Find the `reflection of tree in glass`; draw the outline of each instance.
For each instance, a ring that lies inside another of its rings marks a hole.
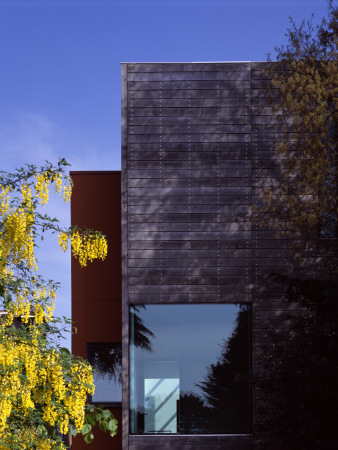
[[[133,343],[135,347],[149,352],[153,351],[152,347],[151,340],[154,336],[153,332],[147,328],[144,324],[143,320],[135,313],[142,309],[146,309],[145,305],[133,305],[131,312],[131,328],[134,335],[133,338]]]
[[[181,434],[204,434],[208,433],[208,423],[209,407],[205,406],[203,399],[199,396],[192,392],[182,392],[180,396],[179,405],[178,412],[179,410],[179,415],[178,420],[179,424],[178,431]]]
[[[89,349],[89,359],[94,369],[99,372],[94,376],[97,378],[103,378],[108,377],[110,380],[113,379],[121,384],[122,384],[122,376],[121,372],[122,360],[122,350],[120,345],[113,346],[109,345],[104,346],[100,346]]]
[[[249,309],[245,306],[241,306],[236,319],[236,326],[230,338],[226,341],[220,358],[218,362],[209,366],[209,374],[204,378],[206,380],[197,385],[202,389],[206,400],[210,406],[209,413],[209,433],[248,433],[250,430],[250,415],[249,400],[250,396],[249,369],[250,365],[249,354]]]

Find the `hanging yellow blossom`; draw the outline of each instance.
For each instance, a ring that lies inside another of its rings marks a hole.
[[[48,337],[52,332],[59,333],[55,326],[56,320],[53,316],[55,296],[55,284],[51,281],[46,282],[37,273],[37,262],[35,254],[37,230],[51,230],[58,233],[58,241],[62,251],[66,251],[70,240],[73,255],[78,258],[82,267],[95,258],[104,259],[107,253],[107,241],[100,233],[90,232],[80,233],[71,229],[63,230],[59,227],[57,222],[38,212],[39,203],[44,206],[48,203],[50,186],[54,185],[55,192],[62,195],[67,204],[72,192],[72,184],[70,178],[63,175],[63,166],[67,163],[62,159],[56,169],[47,163],[45,167],[39,170],[32,166],[26,171],[22,168],[14,177],[0,171],[0,299],[2,303],[0,319],[0,450],[39,450],[66,449],[57,432],[67,434],[70,428],[82,432],[85,421],[87,396],[94,392],[92,369],[88,362],[73,356],[68,352],[52,345],[52,341]],[[101,414],[97,420],[106,420]],[[117,431],[111,431],[112,435]]]

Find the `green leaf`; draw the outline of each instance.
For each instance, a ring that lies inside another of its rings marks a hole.
[[[101,431],[105,432],[107,431],[107,427],[106,422],[102,421],[100,421],[99,420],[98,425]]]
[[[93,442],[94,438],[94,437],[93,433],[89,433],[91,434],[88,434],[84,436],[84,441],[85,439],[86,444],[89,444]]]
[[[82,430],[81,429],[81,434],[85,435],[89,433],[90,433],[91,429],[92,431],[92,426],[89,424],[84,424]]]
[[[108,410],[103,410],[102,414],[104,418],[108,419],[111,415],[111,412]]]
[[[44,435],[47,431],[44,425],[40,424],[37,428],[37,429],[39,433]]]
[[[87,414],[86,416],[86,420],[91,426],[95,426],[95,423],[96,421],[92,414]]]
[[[75,436],[80,432],[75,427],[71,425],[69,429],[69,433],[73,436]]]
[[[111,419],[113,420],[110,420],[107,426],[108,430],[113,431],[115,431],[117,428],[117,420],[115,419]]]

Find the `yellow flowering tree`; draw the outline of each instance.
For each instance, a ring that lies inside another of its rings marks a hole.
[[[51,337],[60,334],[58,326],[60,320],[53,316],[56,283],[44,280],[37,272],[37,259],[35,254],[36,240],[41,233],[47,231],[57,233],[61,250],[66,250],[69,241],[73,253],[82,266],[97,258],[104,260],[107,253],[107,241],[101,233],[93,231],[82,232],[76,228],[62,229],[57,220],[41,213],[39,205],[46,205],[51,186],[68,202],[72,191],[72,181],[65,173],[66,161],[62,158],[55,167],[48,162],[41,168],[29,165],[12,173],[0,172],[0,298],[2,305],[0,313],[0,449],[30,449],[42,450],[67,448],[61,435],[82,433],[87,443],[93,441],[92,427],[97,423],[103,431],[109,431],[112,436],[117,432],[117,421],[109,411],[86,404],[87,395],[94,392],[92,369],[89,363],[55,344]]]

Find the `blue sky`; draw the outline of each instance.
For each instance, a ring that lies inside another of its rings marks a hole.
[[[303,18],[307,19],[314,13],[314,24],[327,14],[326,0],[88,0],[0,0],[0,169],[10,171],[27,163],[39,164],[45,160],[57,161],[58,157],[65,157],[72,165],[71,170],[120,170],[120,62],[264,61],[268,52],[273,52],[274,46],[284,43],[290,15],[299,23]],[[59,253],[55,240],[48,239],[41,243],[39,257],[41,270],[47,277],[60,281],[63,287],[59,292],[56,314],[70,316],[70,255]],[[58,215],[65,224],[69,223],[69,209],[54,198],[48,212]]]

